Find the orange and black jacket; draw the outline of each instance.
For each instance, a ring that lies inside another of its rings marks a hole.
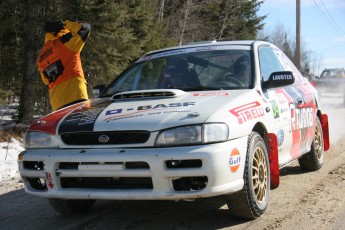
[[[46,39],[50,35],[52,39],[48,39],[40,52],[37,60],[38,68],[41,74],[42,81],[48,86],[51,105],[54,111],[60,108],[78,101],[88,100],[86,78],[85,80],[80,57],[80,53],[90,32],[91,29],[89,24],[84,22],[73,22],[67,20],[63,22],[63,28],[58,32],[52,35],[52,33],[46,33]]]

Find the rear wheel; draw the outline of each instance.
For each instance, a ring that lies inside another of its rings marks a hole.
[[[324,160],[324,154],[323,135],[321,125],[321,123],[318,117],[316,116],[315,134],[311,146],[311,150],[300,158],[298,159],[301,169],[307,171],[315,171],[321,168],[323,164]]]
[[[270,187],[270,177],[268,155],[266,146],[261,136],[258,133],[254,132],[249,136],[244,175],[244,186],[242,190],[233,194],[227,196],[227,203],[229,210],[233,216],[248,219],[255,219],[263,214],[267,207],[269,201]]]
[[[95,202],[95,200],[74,200],[54,199],[48,199],[50,203],[51,206],[58,212],[62,214],[69,214],[73,213],[77,214],[80,213],[84,213],[90,210],[93,206]]]

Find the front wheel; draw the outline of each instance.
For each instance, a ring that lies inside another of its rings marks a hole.
[[[73,213],[78,214],[84,213],[90,210],[93,206],[95,202],[95,200],[74,200],[54,199],[48,199],[50,204],[55,210],[61,214],[69,214]]]
[[[311,150],[300,158],[298,159],[301,169],[305,171],[316,171],[322,167],[324,160],[324,154],[323,135],[321,125],[321,123],[318,117],[316,115],[316,121],[314,138],[311,145]]]
[[[244,172],[244,186],[242,190],[233,194],[227,196],[227,203],[230,213],[234,216],[247,219],[255,219],[264,213],[268,205],[270,192],[270,176],[268,154],[265,143],[260,135],[256,132],[252,132],[248,139],[248,143],[245,167]]]

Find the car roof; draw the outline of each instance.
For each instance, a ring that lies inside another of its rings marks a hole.
[[[188,48],[199,47],[210,46],[229,45],[234,45],[251,46],[255,44],[253,43],[267,44],[271,44],[269,43],[264,41],[254,40],[239,40],[237,41],[206,41],[190,43],[185,45],[175,46],[157,50],[146,53],[144,56],[162,52],[172,50]]]

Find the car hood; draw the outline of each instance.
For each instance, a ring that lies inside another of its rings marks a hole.
[[[139,130],[155,131],[181,125],[199,124],[207,122],[236,119],[229,111],[232,105],[243,104],[243,94],[248,93],[248,90],[225,91],[214,91],[186,92],[179,90],[167,90],[163,91],[145,90],[143,91],[127,92],[118,94],[111,98],[99,98],[70,107],[56,112],[42,119],[48,121],[53,119],[56,124],[56,129],[54,132],[59,134],[75,132]],[[59,122],[57,122],[57,114],[60,114]],[[37,129],[34,125],[31,129]],[[45,123],[41,121],[41,125]]]

